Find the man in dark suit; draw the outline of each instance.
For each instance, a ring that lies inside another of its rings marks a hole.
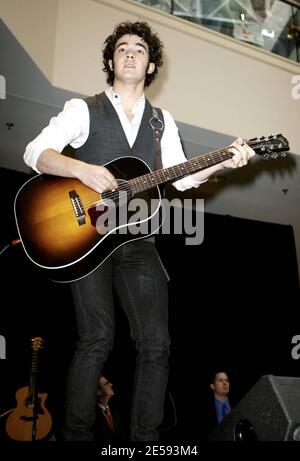
[[[212,374],[210,381],[209,387],[213,392],[213,400],[209,399],[209,406],[206,413],[205,421],[203,421],[203,436],[206,440],[221,421],[231,412],[231,404],[229,400],[230,384],[228,376],[226,372],[222,371],[219,371]]]
[[[219,372],[214,374],[212,382],[209,387],[213,390],[214,398],[215,416],[218,423],[221,423],[224,418],[231,410],[231,406],[229,401],[229,397],[230,385],[228,375],[224,372]]]
[[[116,410],[109,403],[112,396],[114,396],[113,384],[104,376],[102,375],[99,380],[99,385],[97,393],[96,419],[95,428],[95,440],[101,442],[109,442],[119,440],[125,440],[125,436],[123,427],[120,421],[120,418]]]

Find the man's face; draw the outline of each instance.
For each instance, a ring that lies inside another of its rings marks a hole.
[[[211,384],[211,387],[216,394],[225,396],[228,395],[230,388],[229,381],[228,377],[226,373],[221,372],[216,374],[215,379],[213,384]]]
[[[99,386],[97,394],[102,396],[104,397],[108,396],[110,397],[114,395],[113,386],[113,384],[108,381],[104,376],[102,376],[99,381]]]
[[[136,35],[124,34],[116,43],[113,60],[109,60],[109,66],[114,72],[116,80],[129,83],[137,83],[144,80],[147,73],[152,73],[155,67],[154,63],[149,63],[149,48],[147,43],[140,37]]]

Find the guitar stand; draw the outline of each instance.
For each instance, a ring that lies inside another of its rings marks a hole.
[[[36,426],[37,416],[37,400],[38,402],[37,395],[37,390],[35,389],[34,397],[33,414],[32,432],[32,441],[36,441],[36,432],[37,428]]]

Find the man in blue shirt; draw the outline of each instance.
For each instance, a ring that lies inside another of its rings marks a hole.
[[[228,397],[230,389],[230,385],[228,375],[224,372],[218,372],[213,375],[212,383],[211,381],[210,387],[213,391],[214,395],[214,404],[216,412],[216,417],[219,424],[227,414],[230,413],[231,409],[230,403]]]

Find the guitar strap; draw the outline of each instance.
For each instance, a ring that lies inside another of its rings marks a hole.
[[[152,116],[149,122],[150,125],[153,130],[154,136],[155,161],[155,170],[162,169],[161,141],[164,130],[164,123],[159,116],[157,108],[152,107]],[[170,278],[168,273],[156,249],[157,256],[158,258],[164,273],[166,277],[167,282],[169,282]],[[163,120],[163,115],[161,112],[162,118]]]
[[[152,116],[149,122],[150,125],[153,130],[154,136],[155,161],[155,169],[157,170],[162,168],[161,146],[161,138],[163,134],[164,128],[164,123],[159,116],[158,110],[156,108],[152,107]]]

